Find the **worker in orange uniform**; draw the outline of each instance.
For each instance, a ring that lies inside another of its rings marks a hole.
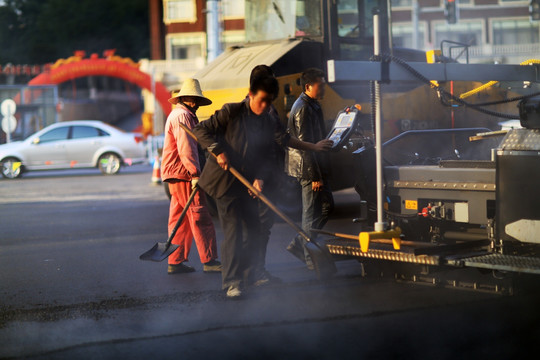
[[[213,103],[209,99],[203,96],[198,79],[187,79],[179,92],[173,92],[172,97],[168,101],[175,106],[167,119],[165,127],[165,136],[162,159],[161,170],[162,180],[168,182],[171,195],[168,229],[170,234],[186,204],[197,184],[201,171],[198,148],[197,143],[179,126],[180,122],[192,130],[199,122],[196,113],[199,106],[205,106]],[[168,257],[168,274],[188,273],[196,271],[193,267],[186,264],[194,237],[203,267],[204,272],[221,272],[221,263],[217,259],[216,235],[212,219],[207,207],[204,193],[198,192],[188,210],[187,215],[171,242],[180,246]]]

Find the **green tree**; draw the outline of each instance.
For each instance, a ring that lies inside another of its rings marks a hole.
[[[116,48],[118,55],[131,57],[136,60],[149,56],[148,0],[47,0],[7,0],[0,8],[0,63],[45,63],[71,56],[75,50],[85,50],[87,54],[94,53],[102,54],[103,50]]]

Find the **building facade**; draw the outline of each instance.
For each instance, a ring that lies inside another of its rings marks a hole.
[[[207,0],[150,0],[151,42],[151,60],[187,60],[206,59],[207,53],[207,30],[208,26],[207,19]],[[220,38],[223,48],[244,43],[245,38],[244,25],[244,0],[220,0],[219,4],[220,29]]]
[[[540,58],[540,24],[530,20],[528,0],[457,0],[458,14],[456,24],[449,24],[445,15],[445,0],[391,0],[392,37],[394,46],[425,50],[440,49],[444,40],[455,42],[446,44],[443,53],[461,62],[482,63],[506,63],[517,64],[529,59]],[[213,24],[208,13],[217,3],[219,14],[218,31],[222,49],[245,43],[245,38],[257,38],[256,34],[245,34],[245,0],[150,0],[151,58],[142,64],[142,70],[152,74],[171,90],[178,89],[185,78],[192,76],[206,65],[210,47],[208,30]],[[362,6],[371,8],[377,0],[337,0],[338,34],[356,29],[362,21],[358,13]],[[152,93],[143,90],[145,97],[145,109],[156,118],[155,124],[160,124],[160,109],[153,107]],[[466,44],[468,48],[468,57],[463,52],[455,43]],[[297,1],[295,11],[302,11],[305,1]],[[268,0],[261,0],[261,6],[271,8]],[[281,8],[289,0],[277,0]],[[157,133],[163,129],[155,127]]]
[[[445,18],[444,0],[391,0],[393,42],[395,46],[414,48],[425,50],[440,48],[442,40],[449,40],[469,45],[470,62],[501,63],[518,63],[530,57],[540,57],[540,24],[529,19],[529,0],[455,0],[458,4],[458,20],[456,24],[448,24]],[[207,0],[150,0],[151,40],[151,60],[185,61],[184,68],[189,71],[196,70],[206,63],[207,49]],[[245,38],[244,23],[244,0],[220,0],[220,38],[223,48],[244,43]],[[338,0],[338,7],[345,7],[358,0]]]
[[[442,40],[449,40],[470,45],[469,52],[470,62],[481,63],[519,63],[530,58],[538,58],[540,54],[540,26],[538,22],[531,22],[529,14],[529,1],[515,0],[455,0],[458,4],[458,20],[456,24],[447,24],[444,13],[444,0],[392,0],[393,41],[395,46],[408,47],[414,47],[414,12],[417,8],[417,48],[425,50],[432,49],[440,49]]]

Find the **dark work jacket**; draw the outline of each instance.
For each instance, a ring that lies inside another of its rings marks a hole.
[[[267,182],[273,175],[272,166],[275,160],[275,143],[282,147],[286,146],[290,137],[276,119],[268,113],[258,116],[254,115],[249,107],[249,98],[241,102],[226,104],[207,120],[200,123],[193,130],[201,146],[216,155],[225,152],[229,160],[230,165],[239,171],[252,183],[256,178]],[[199,186],[212,197],[219,198],[225,194],[236,180],[233,175],[221,168],[214,157],[210,155],[199,180]]]
[[[289,134],[305,142],[316,143],[325,138],[326,134],[322,110],[320,105],[317,101],[302,93],[292,106],[288,121],[288,130]],[[288,175],[300,179],[312,181],[322,181],[327,175],[328,163],[328,159],[327,155],[313,152],[289,148],[285,161],[285,169]]]

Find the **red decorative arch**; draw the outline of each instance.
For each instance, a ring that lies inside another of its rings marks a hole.
[[[125,80],[147,90],[152,90],[151,76],[139,70],[138,65],[129,59],[111,55],[106,58],[98,58],[97,54],[92,54],[91,58],[85,59],[80,56],[74,56],[67,59],[58,60],[49,70],[39,75],[31,80],[27,85],[56,85],[77,78],[91,76],[106,76],[118,78]],[[169,92],[162,83],[155,81],[155,94],[165,116],[168,116],[172,108],[168,100],[170,96]]]

